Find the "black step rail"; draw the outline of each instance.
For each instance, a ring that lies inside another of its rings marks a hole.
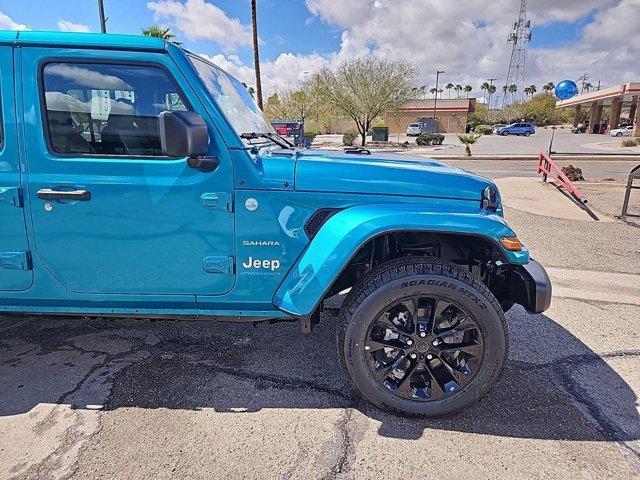
[[[633,185],[634,180],[640,180],[640,164],[633,169],[631,171],[629,175],[621,215],[621,219],[625,222],[627,217],[640,218],[640,214],[629,214],[628,211],[629,204],[631,191],[634,189],[640,189],[640,185]]]

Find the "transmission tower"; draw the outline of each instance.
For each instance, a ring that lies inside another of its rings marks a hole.
[[[514,23],[513,28],[508,37],[507,42],[512,44],[512,49],[507,77],[505,84],[508,88],[512,85],[516,85],[517,89],[517,95],[521,96],[525,87],[526,50],[527,46],[531,39],[531,22],[527,18],[527,0],[521,0],[520,10],[517,22]],[[508,91],[503,94],[503,108],[508,102],[510,94]],[[512,99],[515,95],[511,94]]]

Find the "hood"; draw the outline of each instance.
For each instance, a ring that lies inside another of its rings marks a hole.
[[[491,180],[436,161],[431,159],[401,155],[383,154],[362,155],[356,154],[347,154],[341,151],[323,151],[307,150],[299,153],[296,166],[295,179],[295,190],[309,191],[396,195],[463,199],[468,200],[481,200],[483,189],[494,184]]]

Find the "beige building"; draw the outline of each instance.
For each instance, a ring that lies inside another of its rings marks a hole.
[[[438,98],[435,112],[434,109],[434,99],[415,101],[410,103],[398,113],[385,119],[385,123],[390,129],[390,133],[405,133],[409,124],[415,122],[421,118],[437,118],[437,131],[441,133],[464,133],[466,129],[469,114],[475,112],[476,98],[466,98],[448,99]]]
[[[475,111],[476,98],[460,98],[456,99],[438,98],[435,114],[438,121],[438,132],[464,133],[468,122],[468,116]],[[417,121],[421,118],[434,118],[434,103],[432,99],[411,102],[397,114],[388,116],[382,119],[385,125],[389,127],[391,134],[405,134],[409,124]],[[349,119],[332,123],[330,129],[332,133],[343,133],[349,131],[356,131],[355,124]]]
[[[630,124],[635,124],[635,136],[640,138],[640,130],[637,119],[637,111],[640,104],[640,83],[626,83],[576,96],[566,100],[556,101],[556,108],[575,108],[574,126],[576,126],[583,116],[583,112],[588,108],[589,131],[593,132],[594,125],[606,122],[608,126],[607,130],[618,127],[621,123]],[[623,117],[623,111],[627,112],[628,111]]]

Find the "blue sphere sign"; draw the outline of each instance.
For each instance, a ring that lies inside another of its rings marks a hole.
[[[578,94],[578,88],[575,82],[571,80],[564,80],[557,84],[555,91],[555,96],[561,100],[566,100],[571,98]]]

